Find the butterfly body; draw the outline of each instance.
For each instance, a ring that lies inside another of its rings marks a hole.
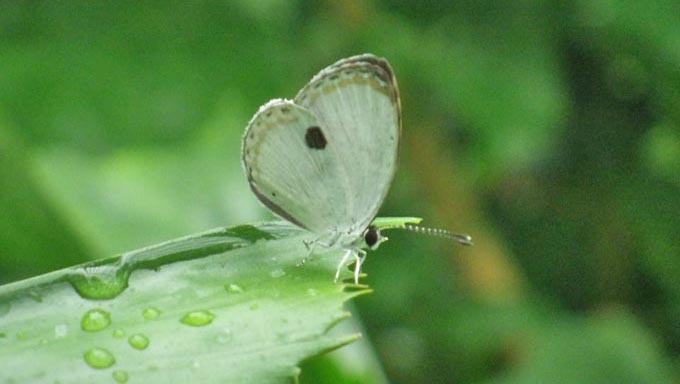
[[[243,162],[250,187],[260,201],[272,211],[287,220],[318,235],[316,242],[325,246],[347,250],[340,267],[354,254],[357,260],[356,280],[364,246],[377,246],[381,239],[378,231],[370,226],[388,191],[395,172],[401,121],[399,93],[393,72],[387,61],[369,54],[365,54],[341,60],[321,71],[304,87],[293,100],[275,99],[263,105],[249,122],[243,141]]]

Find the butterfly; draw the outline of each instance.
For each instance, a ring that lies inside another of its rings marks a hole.
[[[401,122],[401,107],[397,82],[392,68],[386,59],[368,53],[343,59],[322,70],[306,84],[293,100],[275,99],[261,106],[248,124],[243,138],[242,157],[244,168],[251,189],[260,201],[273,212],[290,222],[315,234],[317,238],[305,244],[311,249],[317,245],[345,250],[334,275],[337,282],[342,267],[355,260],[354,281],[358,283],[361,266],[366,255],[364,248],[375,249],[386,239],[372,223],[387,194],[396,171]],[[411,226],[413,230],[436,232],[440,231]]]

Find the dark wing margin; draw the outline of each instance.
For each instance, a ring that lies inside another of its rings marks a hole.
[[[286,105],[294,104],[292,101],[283,99],[274,99],[260,107],[247,126],[242,142],[242,163],[248,180],[249,186],[260,202],[277,215],[290,222],[302,228],[308,229],[307,227],[273,201],[257,188],[256,183],[252,174],[253,170],[246,158],[250,155],[247,145],[248,137],[252,137],[251,130],[255,121],[263,114],[269,115],[272,108],[286,108]]]
[[[354,64],[370,64],[381,68],[384,72],[384,76],[382,79],[391,85],[392,92],[391,97],[396,106],[398,118],[399,134],[401,131],[401,104],[399,91],[397,81],[393,70],[390,64],[385,58],[379,57],[369,53],[365,53],[340,60],[324,69],[312,78],[308,84],[299,91],[295,99],[297,101],[306,92],[308,88],[312,88],[324,79],[341,68],[350,66]]]

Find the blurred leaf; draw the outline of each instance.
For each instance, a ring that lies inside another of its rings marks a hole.
[[[87,259],[85,246],[79,240],[71,226],[60,216],[50,200],[45,197],[29,164],[29,157],[25,148],[20,141],[15,139],[8,128],[0,123],[0,210],[2,214],[0,220],[0,231],[2,239],[0,243],[0,283],[26,278],[31,274],[44,273],[81,262]]]
[[[116,151],[100,156],[83,154],[64,147],[58,147],[38,152],[36,166],[44,192],[49,197],[98,256],[118,253],[128,249],[216,226],[236,223],[256,217],[263,209],[249,190],[240,162],[240,129],[223,129],[246,120],[238,114],[231,116],[227,109],[216,114],[214,120],[196,138],[169,150],[163,146]],[[231,222],[225,224],[227,217]]]
[[[642,157],[649,170],[665,178],[670,182],[680,183],[680,132],[671,126],[662,124],[654,127],[648,132],[642,145]]]
[[[428,39],[422,39],[416,30],[409,43],[408,56],[402,58],[402,66],[396,65],[398,75],[410,82],[420,80],[427,88],[422,90],[406,88],[410,93],[422,96],[406,99],[417,107],[446,118],[443,129],[466,132],[467,142],[465,164],[471,170],[470,175],[480,180],[495,179],[507,169],[524,168],[538,163],[547,156],[555,144],[554,138],[566,113],[566,91],[556,67],[559,58],[551,46],[552,27],[548,19],[540,16],[545,5],[537,3],[513,3],[491,7],[482,3],[461,8],[462,12],[447,14],[431,25],[427,32]],[[412,118],[423,120],[416,113],[406,113],[405,122]],[[411,108],[405,101],[405,111]]]
[[[595,384],[600,383],[660,384],[676,382],[670,362],[665,358],[657,340],[631,316],[625,313],[612,312],[586,321],[580,320],[566,320],[558,321],[545,328],[538,334],[527,334],[520,340],[512,357],[516,365],[505,377],[491,382],[500,384],[567,383]]]

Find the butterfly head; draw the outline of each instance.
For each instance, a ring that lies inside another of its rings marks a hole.
[[[366,245],[369,249],[374,250],[378,248],[380,244],[388,240],[387,236],[383,236],[378,228],[374,225],[369,225],[364,232],[362,236]]]

